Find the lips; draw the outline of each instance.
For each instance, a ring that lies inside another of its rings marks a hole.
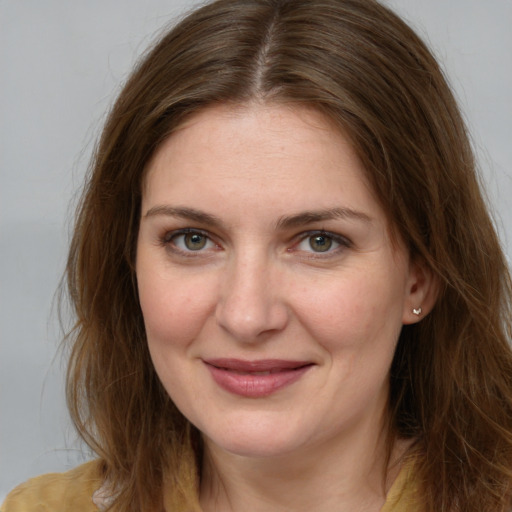
[[[211,359],[204,361],[214,380],[220,387],[229,392],[236,395],[252,398],[266,397],[292,384],[301,378],[313,365],[310,361],[296,361],[272,359],[252,361],[233,359]]]

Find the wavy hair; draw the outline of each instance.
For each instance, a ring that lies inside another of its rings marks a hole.
[[[508,268],[482,195],[471,147],[458,107],[437,62],[417,35],[391,11],[374,0],[218,0],[191,13],[169,32],[143,57],[124,87],[110,113],[95,152],[77,215],[67,268],[68,285],[77,320],[69,338],[71,353],[67,379],[68,404],[78,431],[104,462],[105,477],[117,494],[112,510],[157,511],[164,501],[169,509],[183,511],[197,508],[201,458],[201,436],[178,411],[160,383],[150,359],[137,292],[134,264],[144,169],[157,148],[190,115],[214,103],[258,101],[312,106],[335,122],[351,140],[396,234],[404,240],[413,258],[420,258],[438,278],[441,287],[435,308],[421,323],[403,327],[391,370],[390,416],[391,438],[414,439],[409,453],[415,455],[415,476],[425,512],[504,512],[512,506],[512,429],[511,282]]]

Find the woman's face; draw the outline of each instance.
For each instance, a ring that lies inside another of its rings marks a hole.
[[[421,273],[400,244],[391,244],[385,215],[364,178],[363,169],[348,140],[317,112],[301,107],[252,105],[240,107],[216,106],[196,114],[159,148],[149,165],[144,186],[136,268],[140,298],[152,360],[163,385],[182,413],[204,434],[207,444],[235,454],[260,456],[285,454],[307,447],[340,442],[356,433],[371,435],[381,428],[388,397],[389,369],[402,324],[415,321],[412,310],[420,305],[422,292]]]

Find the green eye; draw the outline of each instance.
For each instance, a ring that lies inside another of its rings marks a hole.
[[[341,235],[334,233],[319,231],[314,232],[304,233],[299,243],[295,246],[295,250],[301,251],[305,253],[309,253],[318,257],[325,254],[325,257],[337,254],[341,248],[347,248],[351,246],[350,241]]]
[[[206,246],[208,239],[207,237],[199,233],[190,233],[183,235],[183,242],[185,246],[188,250],[195,251],[201,250]]]
[[[315,235],[310,237],[309,238],[309,245],[311,249],[315,252],[325,252],[332,248],[333,242],[332,238],[328,236],[324,235]]]
[[[167,233],[162,239],[162,243],[167,249],[176,254],[187,255],[192,256],[194,252],[197,255],[215,250],[218,246],[213,242],[209,235],[198,230],[188,228]]]

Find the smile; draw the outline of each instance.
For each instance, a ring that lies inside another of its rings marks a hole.
[[[213,359],[204,361],[216,384],[225,390],[233,394],[250,398],[259,398],[268,396],[297,381],[314,365],[310,362],[304,361],[270,360],[248,361],[234,359]]]

